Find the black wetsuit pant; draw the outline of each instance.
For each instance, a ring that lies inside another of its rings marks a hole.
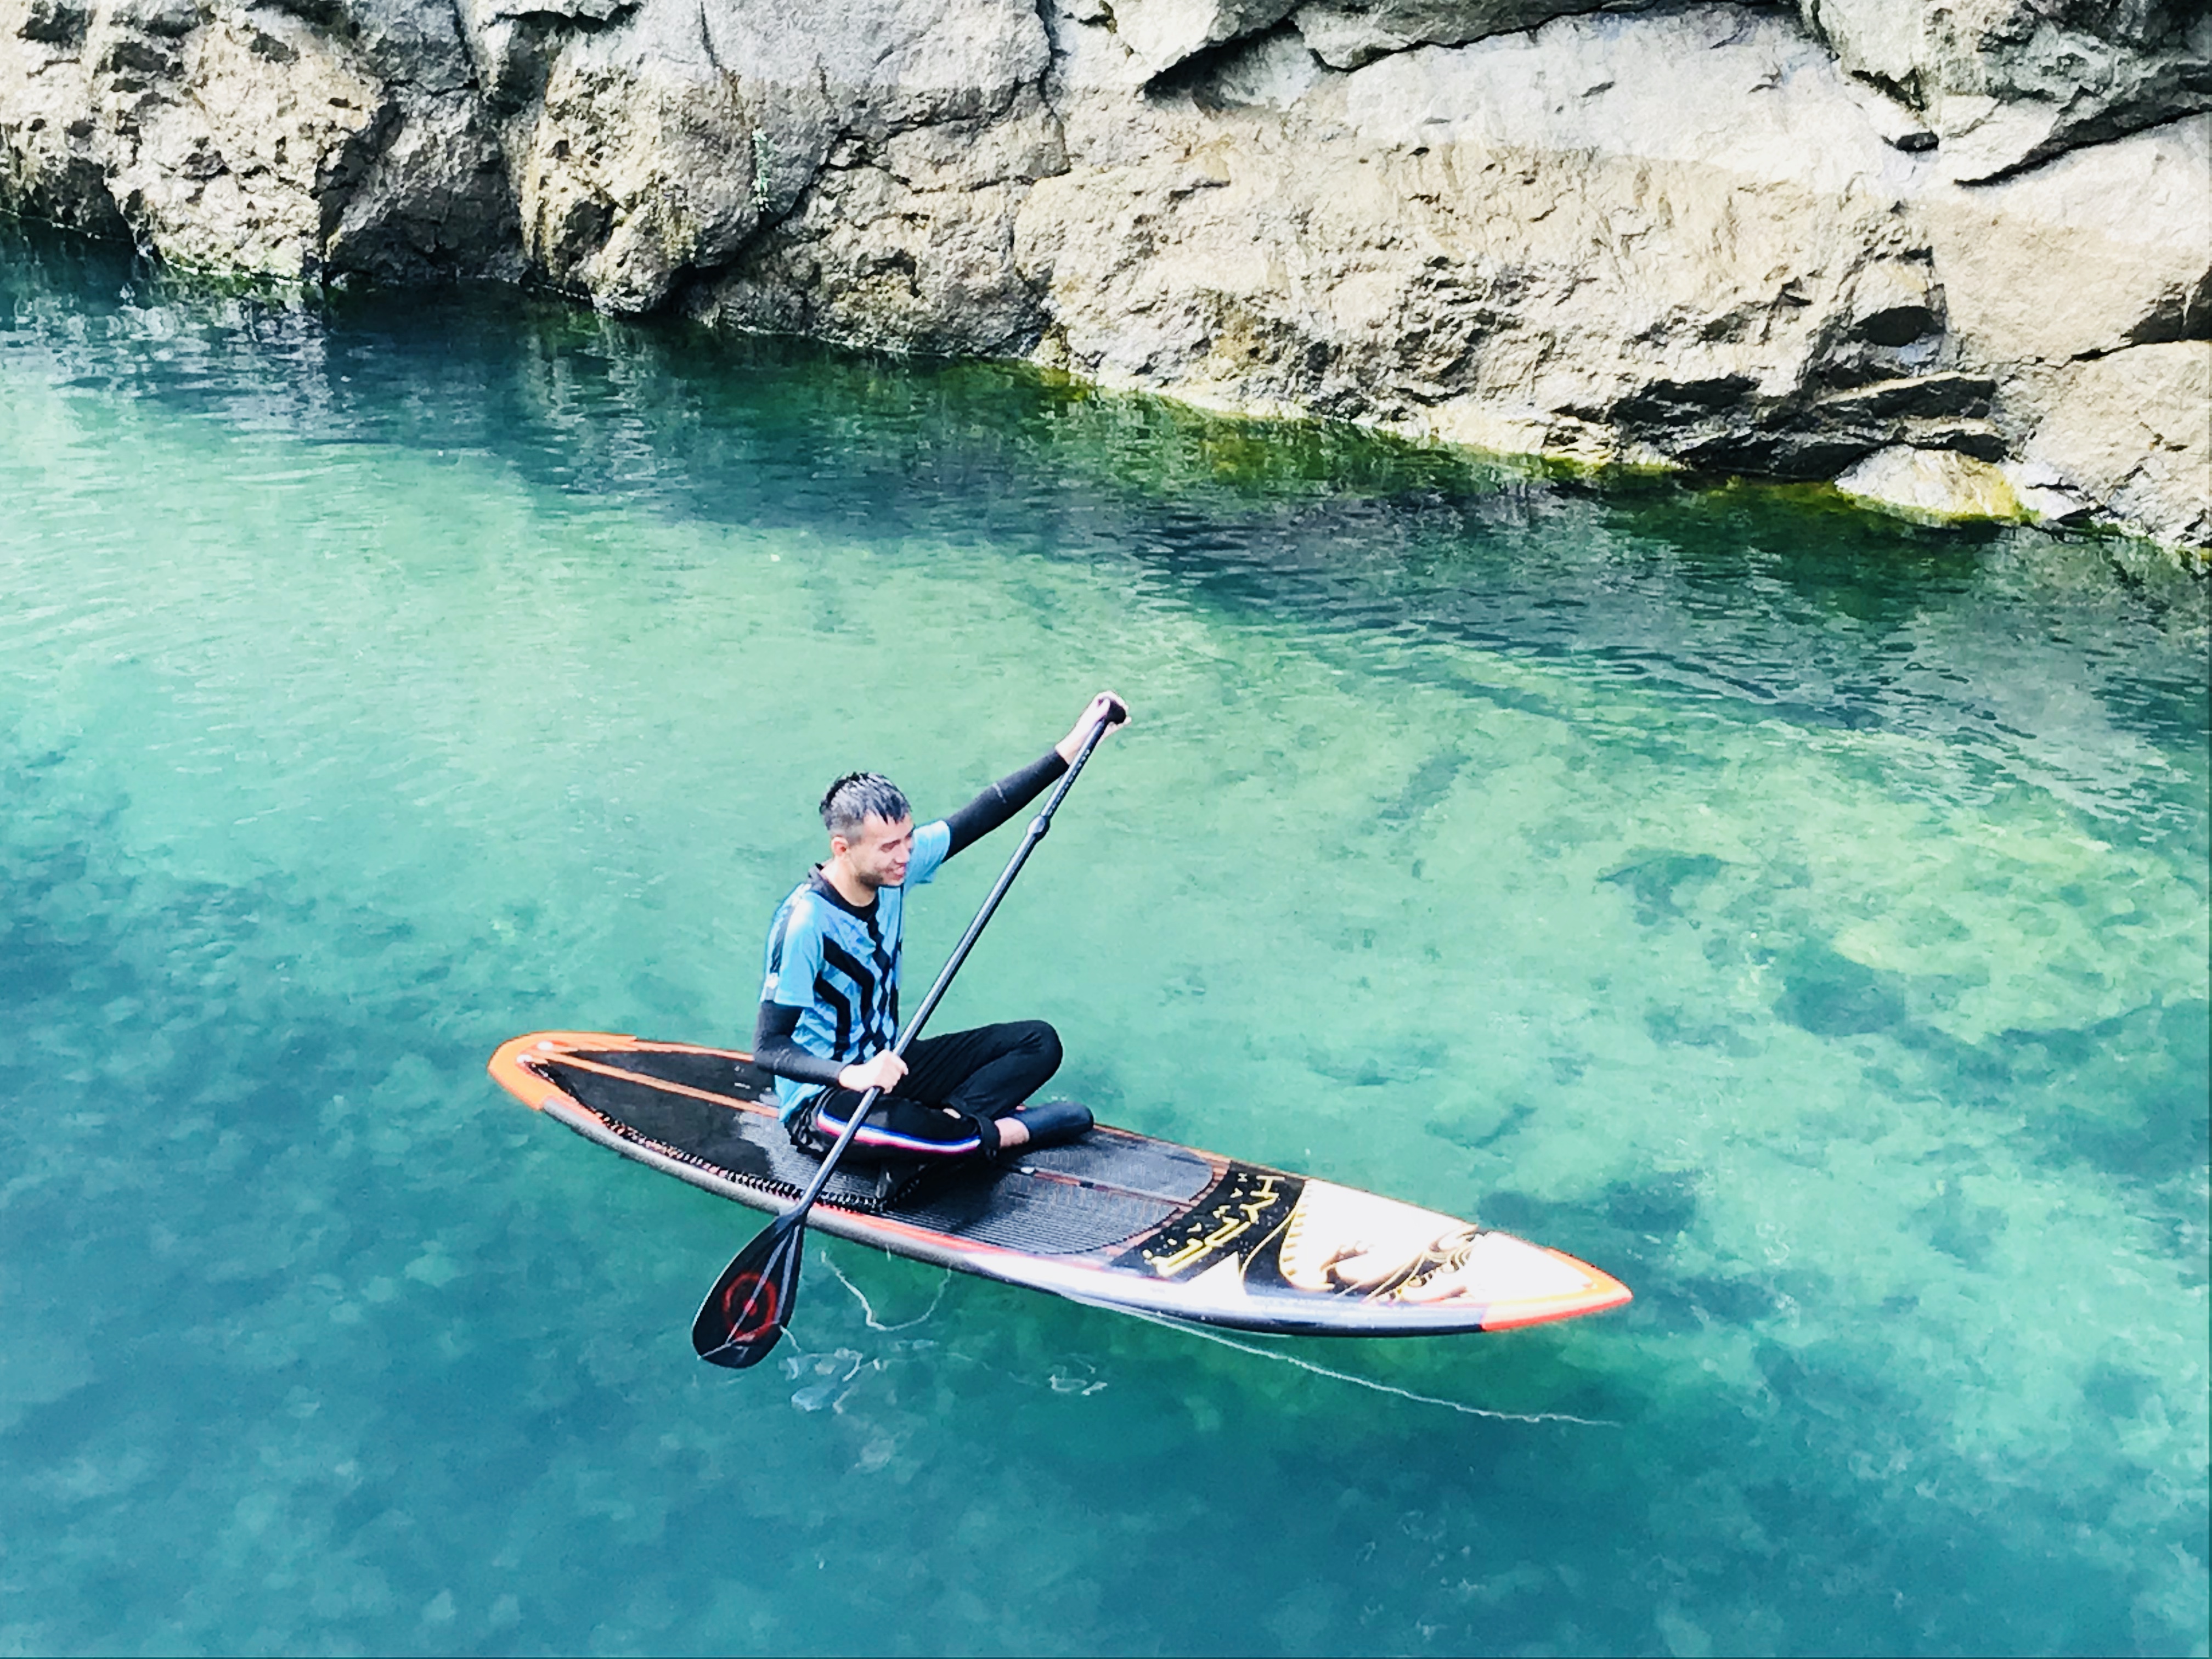
[[[846,1159],[940,1161],[995,1153],[999,1146],[996,1120],[1016,1110],[1056,1072],[1062,1049],[1054,1027],[1039,1020],[1001,1024],[916,1040],[906,1054],[909,1071],[894,1092],[879,1096],[846,1154]],[[842,1131],[862,1097],[856,1091],[831,1086],[803,1113],[793,1140],[822,1152]]]

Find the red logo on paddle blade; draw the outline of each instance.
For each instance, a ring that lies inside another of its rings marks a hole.
[[[775,1282],[758,1273],[744,1273],[732,1279],[723,1297],[722,1304],[728,1344],[741,1344],[753,1342],[769,1334],[778,1324],[779,1294]]]

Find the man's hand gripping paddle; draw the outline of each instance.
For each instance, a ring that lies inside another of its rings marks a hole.
[[[732,1369],[749,1368],[767,1356],[785,1333],[795,1306],[802,1264],[805,1217],[882,1091],[867,1090],[803,1193],[729,1262],[695,1318],[692,1334],[696,1352],[710,1363]],[[1107,730],[1127,719],[1127,707],[1116,701],[1091,732],[956,947],[892,1051],[902,1056],[930,1017],[1034,848],[1046,835],[1052,817]]]

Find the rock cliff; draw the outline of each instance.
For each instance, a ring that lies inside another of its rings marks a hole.
[[[1790,7],[1616,0],[851,0],[818,9],[769,0],[0,0],[0,205],[138,243],[178,264],[328,283],[476,276],[544,282],[623,313],[674,309],[727,325],[900,349],[1030,357],[1098,380],[1251,411],[1334,416],[1492,448],[1816,479],[1910,513],[2118,521],[2184,546],[2212,544],[2212,12],[2203,0],[1807,0]]]

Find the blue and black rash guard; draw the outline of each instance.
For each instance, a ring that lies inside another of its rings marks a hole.
[[[780,1113],[787,1124],[846,1066],[893,1047],[899,1024],[898,982],[902,947],[904,892],[930,881],[945,860],[1007,822],[1066,770],[1066,762],[1054,750],[988,788],[957,812],[918,828],[904,885],[879,889],[871,904],[854,908],[838,893],[817,866],[779,907],[769,932],[754,1052],[755,1063],[775,1075]]]

